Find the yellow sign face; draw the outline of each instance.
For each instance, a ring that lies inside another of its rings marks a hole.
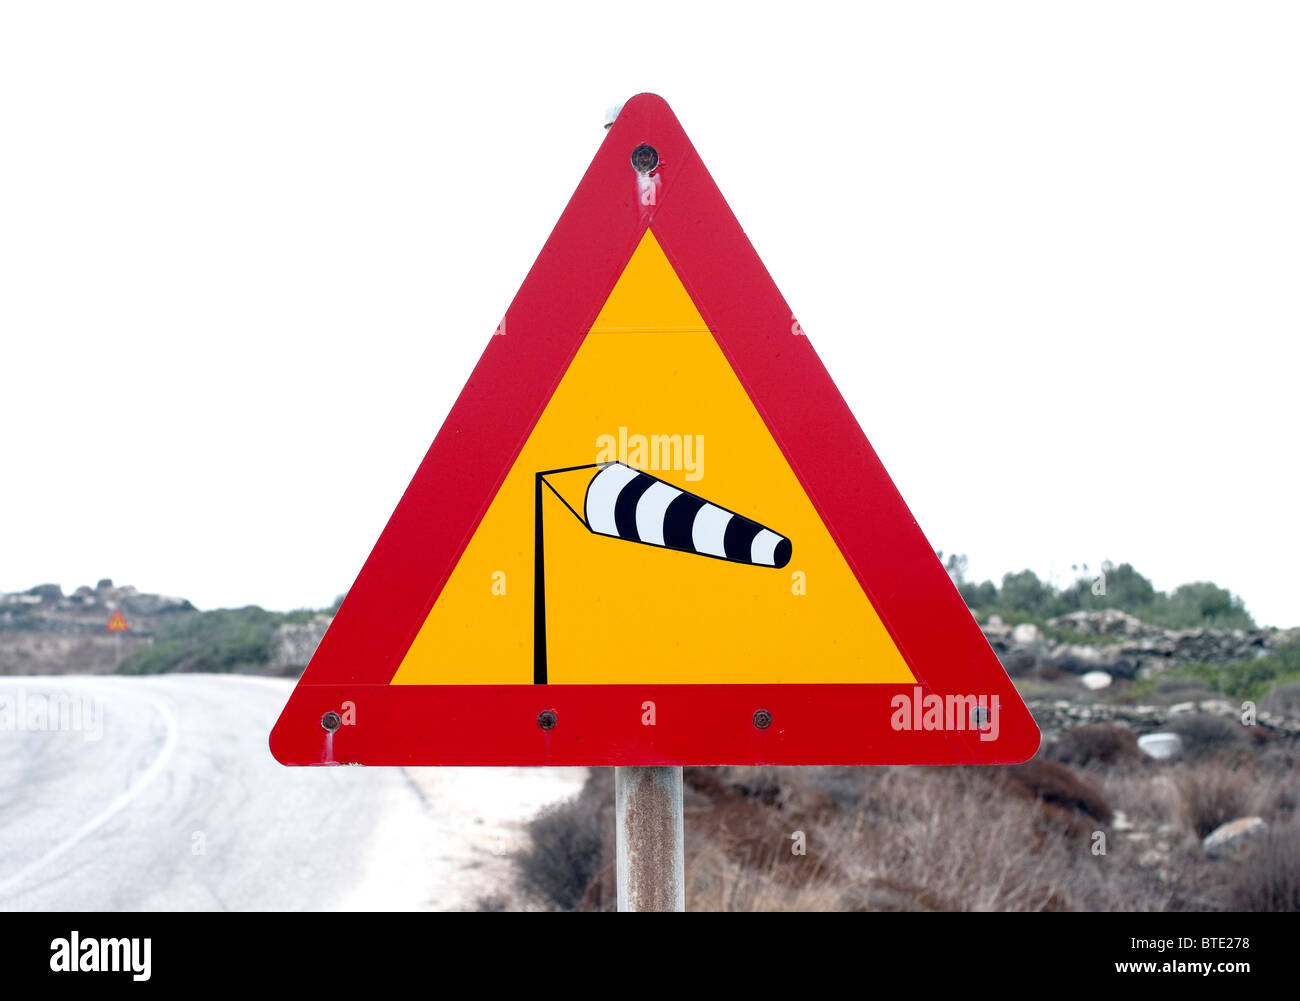
[[[534,683],[535,543],[543,540],[547,682],[553,685],[827,683],[911,683],[914,677],[651,232],[647,231],[538,421],[393,678],[393,685],[524,685]],[[681,494],[696,516],[674,546],[670,506]]]

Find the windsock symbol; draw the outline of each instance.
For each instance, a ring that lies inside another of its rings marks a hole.
[[[744,564],[782,568],[789,563],[793,551],[790,539],[754,521],[620,462],[603,463],[588,483],[583,500],[583,520],[591,532],[605,536]]]

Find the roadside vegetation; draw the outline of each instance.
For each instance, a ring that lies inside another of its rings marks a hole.
[[[156,674],[170,672],[200,672],[223,673],[258,670],[268,663],[272,638],[277,628],[284,624],[301,624],[309,621],[318,612],[306,609],[285,613],[266,611],[256,605],[237,609],[221,609],[184,615],[162,624],[151,644],[138,650],[121,664],[119,674]]]
[[[1126,728],[1094,725],[1050,743],[1029,763],[1007,767],[749,768],[686,768],[686,908],[697,911],[842,910],[873,911],[1135,911],[1300,910],[1300,784],[1295,743],[1237,731],[1228,737],[1185,728],[1186,754],[1162,763],[1143,756]],[[550,810],[530,827],[531,844],[516,859],[520,886],[540,906],[557,910],[614,910],[616,903],[612,769],[596,768],[580,796]],[[1201,841],[1220,825],[1243,816],[1259,816],[1267,826],[1265,835],[1244,841],[1230,856],[1212,857]],[[807,854],[794,853],[799,831]]]
[[[1215,663],[1200,662],[1176,666],[1160,674],[1137,680],[1127,690],[1130,696],[1139,698],[1158,691],[1177,690],[1177,682],[1186,682],[1190,691],[1197,685],[1203,690],[1224,695],[1234,700],[1270,701],[1282,715],[1295,714],[1300,705],[1300,641],[1278,645],[1270,653],[1254,658]]]
[[[1253,658],[1182,664],[1141,679],[1118,678],[1106,692],[1091,693],[1050,664],[1014,675],[1027,698],[1035,685],[1047,689],[1048,705],[1085,707],[1063,726],[1054,725],[1034,759],[1010,767],[928,767],[684,768],[687,909],[706,911],[832,910],[1135,911],[1300,911],[1300,738],[1293,729],[1243,725],[1236,717],[1197,709],[1198,700],[1252,701],[1284,720],[1300,720],[1300,642],[1292,640]],[[1034,623],[1045,637],[1058,643],[1104,645],[1125,642],[1124,636],[1101,635],[1057,618],[1073,612],[1115,609],[1167,630],[1248,630],[1256,627],[1240,598],[1216,584],[1201,581],[1161,593],[1128,563],[1078,568],[1075,583],[1058,589],[1028,570],[978,584],[965,579],[966,557],[952,555],[944,563],[972,612],[984,623],[995,614],[1007,625]],[[516,857],[519,886],[538,906],[558,910],[610,910],[615,908],[613,769],[594,768],[581,795],[539,817],[529,829],[530,845]],[[1157,725],[1178,735],[1182,748],[1174,757],[1157,761],[1138,747],[1143,726],[1112,721],[1086,707],[1123,705],[1136,701],[1161,707],[1183,703]],[[1214,840],[1228,830],[1250,828],[1226,849]]]
[[[1241,598],[1212,582],[1187,583],[1169,592],[1156,591],[1151,581],[1127,563],[1106,562],[1095,572],[1084,565],[1073,568],[1078,575],[1071,585],[1058,589],[1029,570],[1005,574],[1000,586],[989,580],[978,583],[966,579],[967,557],[954,553],[946,558],[945,566],[966,603],[982,624],[994,613],[1009,625],[1031,622],[1042,625],[1052,618],[1076,611],[1114,609],[1130,614],[1146,623],[1168,629],[1210,628],[1228,630],[1256,627]],[[1099,642],[1099,637],[1091,636],[1083,642]]]

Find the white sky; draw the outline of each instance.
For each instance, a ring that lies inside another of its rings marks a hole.
[[[228,2],[5,5],[0,11],[0,591],[53,580],[68,589],[102,577],[215,605],[322,606],[348,587],[603,137],[603,109],[645,89],[668,99],[934,546],[968,553],[976,578],[1026,568],[1067,580],[1071,563],[1129,559],[1161,588],[1207,578],[1234,589],[1263,623],[1298,623],[1296,396],[1300,302],[1300,8],[1284,4],[1033,3],[489,5]]]

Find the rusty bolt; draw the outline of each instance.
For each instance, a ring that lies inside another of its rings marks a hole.
[[[640,144],[632,151],[631,158],[632,164],[637,171],[644,175],[649,175],[658,167],[659,157],[656,149],[648,144]]]
[[[553,710],[547,709],[538,714],[537,720],[539,727],[544,730],[548,731],[556,727],[558,720],[557,713]]]
[[[339,729],[342,724],[341,716],[336,711],[329,711],[324,713],[321,719],[321,726],[330,733],[333,733]]]
[[[760,730],[768,728],[772,722],[772,716],[770,712],[764,709],[759,709],[753,713],[753,723]]]

